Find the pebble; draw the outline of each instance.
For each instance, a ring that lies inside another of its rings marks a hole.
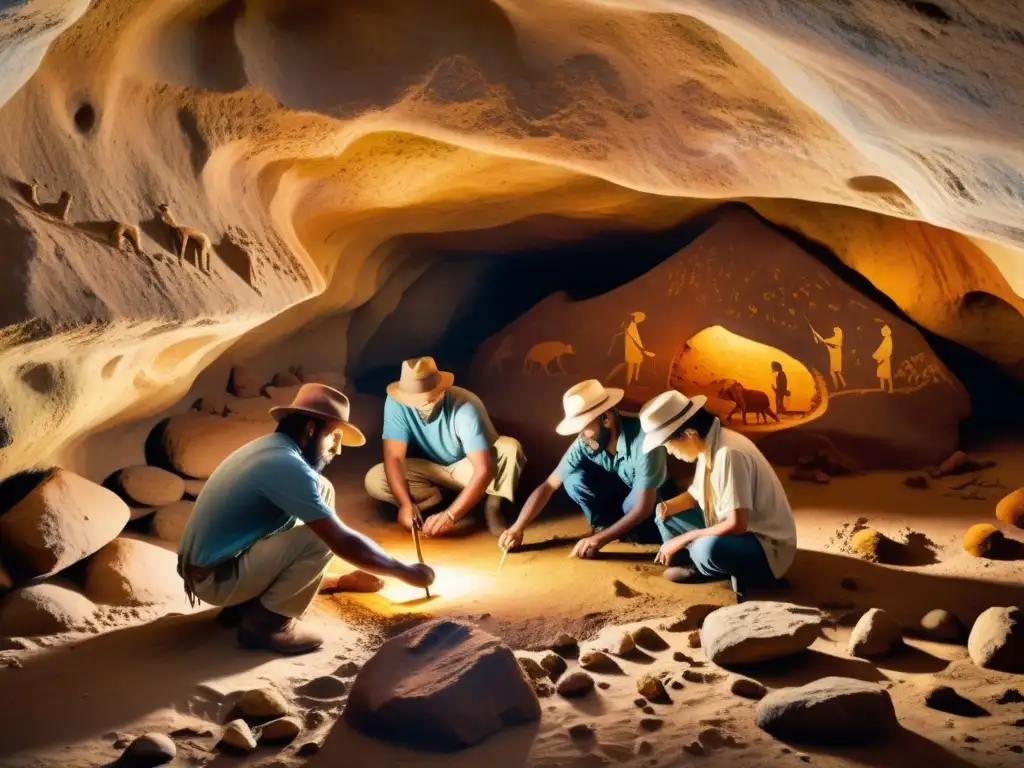
[[[647,706],[647,700],[643,698],[636,698],[633,703],[637,708],[642,708]]]
[[[245,691],[237,701],[234,709],[244,718],[252,718],[256,719],[281,717],[288,714],[288,703],[279,692],[271,688],[259,688]]]
[[[585,651],[580,657],[579,662],[580,667],[586,670],[601,673],[612,673],[621,672],[619,665],[609,656],[601,651],[593,651]]]
[[[656,710],[651,706],[646,704],[642,707],[642,711],[647,714],[652,715],[656,714]]]
[[[547,670],[538,662],[534,659],[529,657],[518,658],[518,662],[524,673],[532,680],[547,678],[548,674]]]
[[[682,690],[684,687],[683,683],[677,680],[673,680],[670,685],[671,688],[675,690]]]
[[[553,680],[557,680],[567,669],[567,663],[562,657],[555,653],[549,652],[541,659],[540,664],[547,672],[549,677]]]
[[[611,687],[609,683],[604,681],[598,681],[596,684],[599,689],[606,690],[610,688]]]
[[[590,725],[581,723],[572,726],[567,730],[571,739],[578,740],[584,740],[593,738],[595,735],[595,729]]]
[[[745,678],[736,678],[731,685],[731,692],[737,696],[753,700],[760,700],[767,694],[767,690],[765,686],[757,681]]]
[[[658,633],[648,626],[642,626],[631,633],[632,639],[636,646],[651,651],[661,651],[669,648],[668,644]]]
[[[163,765],[173,760],[177,753],[176,745],[167,735],[160,733],[146,733],[130,743],[123,754],[122,761],[126,764],[139,767]]]
[[[259,745],[286,743],[290,742],[296,738],[302,730],[302,724],[296,717],[288,716],[267,722],[261,729],[258,741]]]
[[[228,723],[220,740],[217,746],[226,746],[238,750],[246,752],[250,752],[256,748],[257,744],[254,736],[248,724],[243,720],[237,719]]]
[[[660,718],[649,717],[641,719],[639,724],[642,729],[649,732],[653,732],[661,729],[664,723]]]
[[[594,681],[592,677],[584,672],[574,672],[563,678],[557,687],[557,692],[561,695],[567,698],[581,697],[591,692],[594,688]]]
[[[667,693],[661,680],[650,675],[645,675],[637,681],[637,690],[641,695],[650,700],[655,700],[667,696]]]

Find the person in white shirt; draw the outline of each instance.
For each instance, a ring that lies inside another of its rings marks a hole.
[[[648,401],[639,414],[644,435],[643,451],[652,451],[663,445],[672,457],[696,464],[694,479],[688,491],[656,506],[656,521],[664,542],[655,560],[666,567],[665,577],[677,583],[731,579],[734,589],[741,594],[747,587],[771,583],[783,577],[794,561],[797,542],[795,521],[786,494],[772,466],[749,438],[722,426],[718,418],[704,408],[707,399],[699,395],[691,399],[672,389]]]

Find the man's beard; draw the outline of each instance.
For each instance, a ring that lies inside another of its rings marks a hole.
[[[423,422],[429,422],[437,411],[441,401],[440,399],[433,402],[416,408]]]
[[[606,451],[610,445],[611,439],[611,427],[602,423],[599,427],[597,433],[592,441],[596,445],[596,449],[589,443],[585,444],[590,455],[595,456],[599,455],[602,451]]]
[[[336,456],[331,453],[313,453],[317,449],[313,446],[309,446],[303,453],[304,457],[309,465],[318,473],[321,473],[331,462]]]

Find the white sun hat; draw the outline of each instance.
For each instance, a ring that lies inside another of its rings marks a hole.
[[[699,409],[705,405],[707,398],[702,395],[696,395],[692,399],[676,390],[669,390],[654,397],[643,406],[640,413],[641,428],[645,435],[643,443],[643,452],[647,453],[662,445]]]
[[[556,426],[556,433],[563,435],[573,435],[578,433],[599,415],[618,404],[624,397],[624,390],[616,388],[605,388],[597,379],[589,379],[572,386],[563,396],[564,419]]]

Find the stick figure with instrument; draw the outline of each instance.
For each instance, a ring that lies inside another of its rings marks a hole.
[[[617,338],[623,337],[624,345],[624,361],[615,366],[604,381],[609,382],[622,368],[626,368],[626,386],[638,380],[640,367],[645,358],[654,358],[654,353],[644,348],[639,332],[638,325],[646,320],[645,312],[636,311],[629,313],[622,323],[619,330],[612,338],[608,353],[611,356]]]
[[[829,356],[829,367],[834,389],[838,390],[847,386],[843,373],[843,330],[837,326],[833,328],[833,336],[826,338],[818,333],[810,323],[809,319],[804,315],[805,320],[813,333],[816,343],[822,343],[827,347]]]

